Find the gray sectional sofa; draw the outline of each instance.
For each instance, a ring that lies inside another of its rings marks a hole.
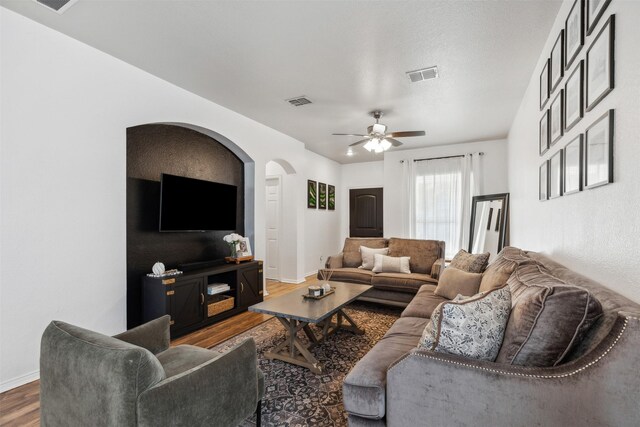
[[[512,364],[480,361],[416,348],[422,333],[434,308],[445,299],[434,294],[435,285],[424,285],[383,338],[356,365],[343,382],[344,406],[349,415],[349,426],[581,426],[636,426],[640,424],[640,305],[538,253],[520,251],[523,257],[542,266],[555,278],[587,290],[600,302],[602,313],[579,341],[572,343],[570,352],[557,364],[551,367],[516,366]],[[503,271],[494,268],[489,274],[495,277],[503,274],[502,281],[509,276]]]

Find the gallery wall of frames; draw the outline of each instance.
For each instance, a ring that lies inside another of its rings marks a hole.
[[[560,31],[540,74],[540,86],[539,155],[544,159],[539,168],[539,200],[544,201],[613,183],[614,110],[595,116],[589,112],[614,89],[615,45],[615,14],[607,15],[606,11],[611,0],[576,0],[567,16],[564,28]],[[574,135],[569,139],[566,133],[583,119],[590,122],[583,134]]]
[[[329,185],[312,180],[307,180],[307,207],[311,209],[316,209],[335,210],[335,205],[336,191],[334,185]]]

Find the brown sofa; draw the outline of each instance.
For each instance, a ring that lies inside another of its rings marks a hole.
[[[430,286],[423,286],[399,318],[380,341],[360,360],[343,381],[344,406],[349,415],[349,426],[402,426],[419,425],[442,426],[534,426],[637,426],[640,419],[640,377],[637,372],[640,364],[640,305],[540,254],[505,247],[505,251],[516,250],[530,261],[542,266],[554,278],[588,291],[601,305],[602,313],[597,321],[558,363],[551,367],[518,366],[511,364],[481,361],[417,348],[417,344],[433,310],[444,298],[436,296]],[[522,266],[510,273],[509,284],[514,282]]]
[[[331,280],[362,284],[368,284],[374,287],[359,299],[393,305],[406,306],[422,286],[428,285],[431,290],[437,286],[440,269],[444,264],[445,243],[441,241],[394,238],[387,239],[381,238],[346,238],[343,250],[340,254],[330,256],[326,261],[325,270],[331,270]],[[360,268],[362,261],[360,246],[372,248],[389,248],[389,255],[394,257],[409,256],[411,273],[373,273],[372,271]],[[323,272],[319,270],[317,278],[321,279]]]

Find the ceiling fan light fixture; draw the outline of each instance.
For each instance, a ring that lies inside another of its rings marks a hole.
[[[379,146],[381,147],[383,151],[387,151],[392,145],[388,140],[384,139],[382,139]]]
[[[368,151],[370,152],[376,150],[379,144],[379,139],[377,138],[372,138],[362,147],[364,148]]]

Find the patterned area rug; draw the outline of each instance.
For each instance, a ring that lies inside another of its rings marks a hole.
[[[267,360],[262,353],[273,348],[285,339],[285,331],[280,322],[274,318],[211,349],[221,352],[252,336],[257,344],[259,367],[265,375],[265,396],[262,403],[262,426],[347,426],[347,417],[342,404],[342,381],[352,368],[382,337],[401,313],[401,309],[360,302],[351,305],[345,310],[365,332],[364,336],[345,331],[341,331],[331,336],[323,343],[311,350],[314,355],[323,365],[325,373],[317,375],[304,368],[277,360]],[[255,416],[243,422],[242,426],[254,426]],[[299,336],[308,342],[304,333],[300,331]],[[320,330],[312,325],[313,330],[319,335]]]

